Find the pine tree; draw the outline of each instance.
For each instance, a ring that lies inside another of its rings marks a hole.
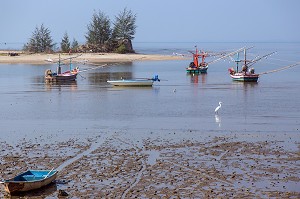
[[[77,52],[77,48],[78,50],[79,45],[77,41],[77,39],[76,41],[74,37],[71,47],[71,48],[73,52]]]
[[[87,40],[87,44],[96,46],[100,46],[110,39],[111,31],[110,25],[110,21],[109,19],[103,12],[99,11],[98,14],[96,13],[93,14],[92,21],[87,27],[88,29],[87,35],[85,36]]]
[[[136,14],[133,14],[131,10],[127,10],[126,7],[123,11],[118,14],[119,15],[115,17],[114,27],[112,35],[112,38],[115,40],[122,40],[126,39],[130,40],[134,39],[134,35],[137,27],[135,23],[136,23]]]
[[[36,27],[28,43],[25,47],[25,50],[27,50],[30,52],[39,53],[44,52],[48,52],[53,51],[53,49],[55,45],[53,42],[51,35],[51,31],[47,28],[45,28],[43,24],[40,27]]]
[[[70,45],[69,38],[67,32],[63,35],[65,36],[62,38],[61,45],[61,51],[64,52],[69,52],[70,50]]]

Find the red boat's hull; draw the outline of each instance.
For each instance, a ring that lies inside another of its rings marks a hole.
[[[75,81],[77,77],[78,72],[72,72],[68,71],[60,74],[56,74],[45,76],[45,80],[51,82],[60,82],[71,81]]]

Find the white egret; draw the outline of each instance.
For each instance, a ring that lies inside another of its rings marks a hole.
[[[219,106],[217,108],[216,106],[215,113],[216,114],[218,114],[218,112],[221,107],[222,102],[219,102]]]

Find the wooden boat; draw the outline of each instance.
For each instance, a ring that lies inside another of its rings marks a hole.
[[[252,65],[263,58],[265,58],[268,56],[276,52],[274,52],[270,53],[261,57],[256,57],[255,59],[251,60],[247,60],[246,57],[246,50],[248,49],[244,49],[244,60],[240,60],[239,57],[239,53],[237,53],[237,59],[235,60],[231,59],[235,62],[236,62],[236,70],[233,68],[228,69],[228,70],[233,81],[248,82],[257,82],[259,77],[259,74],[256,74],[254,68],[250,68]],[[244,64],[241,71],[239,71],[239,64],[240,62],[244,62]]]
[[[71,81],[75,81],[77,77],[79,70],[80,69],[76,68],[75,69],[61,73],[51,73],[53,72],[49,69],[45,71],[45,80],[49,82],[58,82]],[[57,70],[60,71],[60,69]]]
[[[187,69],[186,67],[186,71],[189,73],[207,73],[208,65],[205,61],[205,59],[208,55],[208,53],[204,52],[199,53],[199,52],[196,46],[196,51],[195,53],[191,52],[193,55],[193,63],[192,61]],[[198,61],[198,60],[200,56],[202,60],[200,64]]]
[[[230,74],[231,77],[233,81],[250,82],[257,82],[259,77],[259,74],[255,74],[254,72],[237,72],[231,71]],[[232,70],[233,69],[228,69],[231,70]]]
[[[72,58],[76,58],[74,57],[72,57],[61,60],[59,55],[58,65],[57,70],[57,72],[53,72],[49,69],[48,68],[45,72],[45,81],[48,82],[62,82],[71,81],[75,81],[79,72],[79,68],[77,67],[73,69],[72,68],[72,61],[71,63]],[[70,61],[69,66],[70,70],[69,71],[61,72],[62,61],[69,59]],[[78,57],[77,55],[76,57]]]
[[[129,79],[113,80],[108,80],[107,82],[112,85],[115,86],[152,86],[155,80],[156,81],[161,81],[158,79],[158,75],[157,75],[153,78],[143,78]]]
[[[23,173],[22,173],[11,179],[6,180],[3,182],[5,190],[9,193],[22,192],[28,191],[40,188],[49,184],[56,179],[58,171],[53,169],[51,170],[29,170]]]

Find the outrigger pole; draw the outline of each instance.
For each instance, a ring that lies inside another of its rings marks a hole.
[[[274,52],[267,54],[261,57],[257,57],[256,59],[249,61],[252,62],[248,65],[251,66],[258,61],[271,55],[277,52],[275,50]]]
[[[220,60],[228,57],[240,52],[244,50],[247,50],[252,48],[255,46],[253,46],[246,48],[247,47],[243,47],[235,51],[225,55],[217,59],[210,62],[207,63],[210,64],[220,61]]]

